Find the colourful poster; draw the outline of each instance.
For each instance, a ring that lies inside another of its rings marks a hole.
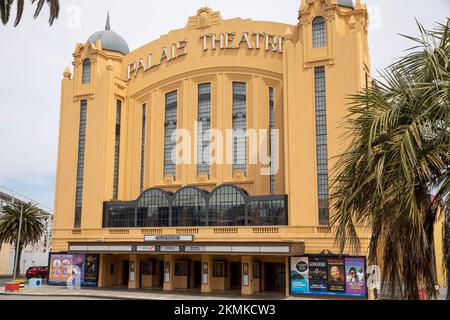
[[[349,294],[366,295],[365,267],[365,258],[345,258],[346,282],[346,292]]]
[[[327,258],[321,257],[309,257],[309,281],[310,291],[315,292],[313,291],[320,292],[327,292],[328,288],[327,273],[328,275],[327,264]]]
[[[97,281],[98,273],[98,256],[96,255],[86,255],[85,258],[84,279],[86,285],[96,285]]]
[[[309,261],[308,257],[291,257],[291,290],[293,294],[300,294],[309,292]]]
[[[365,276],[366,268],[366,261],[365,257],[356,257],[329,255],[322,254],[316,256],[310,255],[290,258],[290,280],[291,294],[339,297],[360,298],[367,298],[367,292]]]
[[[71,278],[74,272],[79,272],[81,283],[81,285],[88,286],[97,286],[98,270],[98,255],[72,254],[51,254],[50,259],[48,283],[50,285],[66,285],[68,280]]]
[[[346,291],[345,272],[344,259],[338,258],[330,258],[327,260],[328,270],[328,291],[331,292],[341,293]]]
[[[80,272],[80,278],[82,282],[83,283],[85,267],[85,255],[83,254],[74,254],[73,257],[73,266],[78,268],[78,270],[76,270]]]
[[[65,284],[68,278],[72,273],[73,259],[73,255],[51,255],[50,259],[49,274],[49,283],[61,284]]]

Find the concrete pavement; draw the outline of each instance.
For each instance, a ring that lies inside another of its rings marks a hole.
[[[176,292],[164,292],[160,290],[129,290],[125,288],[110,289],[84,288],[77,290],[69,289],[66,287],[57,287],[44,285],[42,288],[36,289],[25,288],[18,293],[5,293],[4,288],[0,288],[0,300],[9,297],[49,297],[60,298],[64,297],[81,298],[113,299],[126,300],[184,300],[188,301],[205,300],[312,300],[310,299],[302,299],[290,297],[288,298],[281,294],[263,294],[247,297],[241,296],[239,291],[233,292],[219,293],[203,294],[197,291]]]
[[[182,292],[164,292],[160,290],[133,290],[122,287],[118,288],[83,288],[79,290],[68,289],[67,287],[49,286],[45,284],[40,289],[31,289],[27,286],[18,293],[6,293],[2,284],[0,284],[0,300],[29,300],[37,300],[41,299],[46,300],[58,299],[69,300],[115,299],[120,300],[183,300],[187,301],[208,300],[316,300],[313,298],[286,297],[280,293],[266,293],[245,297],[240,295],[240,291],[222,292],[218,292],[206,294],[191,290]],[[439,300],[445,300],[446,295],[446,291],[441,290]]]
[[[101,300],[108,301],[112,299],[93,298],[83,297],[60,297],[38,296],[0,296],[0,301],[36,301],[34,300],[43,301],[61,301],[65,300],[76,301],[88,301],[93,300],[97,301]]]

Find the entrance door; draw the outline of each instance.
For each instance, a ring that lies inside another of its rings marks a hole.
[[[231,262],[230,265],[231,289],[241,289],[242,283],[242,264],[239,262]]]
[[[285,270],[285,265],[280,263],[265,263],[264,266],[265,270],[264,275],[265,273],[265,291],[282,291],[286,289]]]
[[[122,283],[124,286],[128,286],[129,280],[129,267],[130,261],[128,260],[123,260],[122,263],[122,271],[123,269],[122,276]]]
[[[285,264],[279,263],[281,264],[277,264],[278,284],[277,282],[278,291],[285,291],[286,289],[286,269]]]
[[[271,263],[265,263],[264,266],[265,270],[264,275],[265,273],[265,280],[264,278],[265,284],[265,290],[269,291],[273,291],[276,290],[275,268],[275,264]]]
[[[202,262],[200,261],[194,261],[194,271],[193,269],[194,275],[194,288],[201,288],[202,274]]]
[[[161,289],[164,285],[164,261],[162,260],[160,261],[159,262],[159,287],[161,287]]]

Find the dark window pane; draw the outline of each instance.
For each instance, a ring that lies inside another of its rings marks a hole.
[[[246,139],[245,132],[247,128],[247,105],[246,92],[247,88],[246,83],[233,82],[233,87],[233,155],[233,172],[242,171],[246,175],[247,165],[247,143]]]
[[[147,107],[145,103],[142,108],[142,121],[141,142],[141,172],[140,189],[142,193],[144,187],[145,167],[145,153],[146,135],[147,115]]]
[[[326,37],[326,23],[324,18],[322,17],[316,17],[313,21],[312,28],[313,48],[318,48],[325,47],[326,45],[327,38]]]
[[[210,171],[210,137],[208,133],[211,128],[211,85],[212,84],[208,83],[198,85],[198,126],[197,149],[197,173],[205,173],[209,175]]]
[[[275,171],[274,173],[275,167],[275,162],[273,162],[278,160],[274,158],[277,155],[273,154],[273,152],[275,143],[276,143],[274,135],[272,131],[275,129],[275,109],[274,90],[273,88],[269,88],[269,154],[271,158],[271,164],[270,171],[271,169],[270,182],[270,194],[274,194],[275,192]]]
[[[176,147],[176,143],[175,139],[172,139],[177,127],[177,90],[166,94],[165,109],[165,132],[164,155],[164,175],[171,175],[176,177],[176,163],[172,159],[172,154]]]
[[[78,150],[77,173],[76,190],[75,207],[75,211],[74,228],[81,228],[82,205],[83,189],[84,167],[84,159],[85,141],[85,137],[87,112],[87,100],[82,100],[80,104],[80,114],[79,135]]]
[[[328,224],[329,220],[328,195],[329,195],[328,166],[327,126],[326,109],[326,92],[325,69],[324,67],[315,67],[315,97],[316,119],[316,147],[317,169],[318,196],[319,200],[319,224]],[[325,198],[326,202],[321,201]]]
[[[117,199],[118,197],[119,172],[120,150],[120,140],[121,136],[120,132],[121,124],[121,114],[122,102],[119,100],[117,100],[116,111],[116,130],[115,145],[114,166],[114,171],[113,192],[113,199]]]
[[[82,84],[89,84],[91,79],[91,63],[90,59],[86,59],[83,61],[82,72]]]

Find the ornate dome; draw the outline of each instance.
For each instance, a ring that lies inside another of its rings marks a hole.
[[[117,52],[121,53],[125,55],[130,52],[129,47],[125,39],[110,29],[110,18],[108,13],[105,30],[94,33],[93,35],[89,37],[88,42],[95,45],[97,40],[101,40],[102,47],[103,49]]]

